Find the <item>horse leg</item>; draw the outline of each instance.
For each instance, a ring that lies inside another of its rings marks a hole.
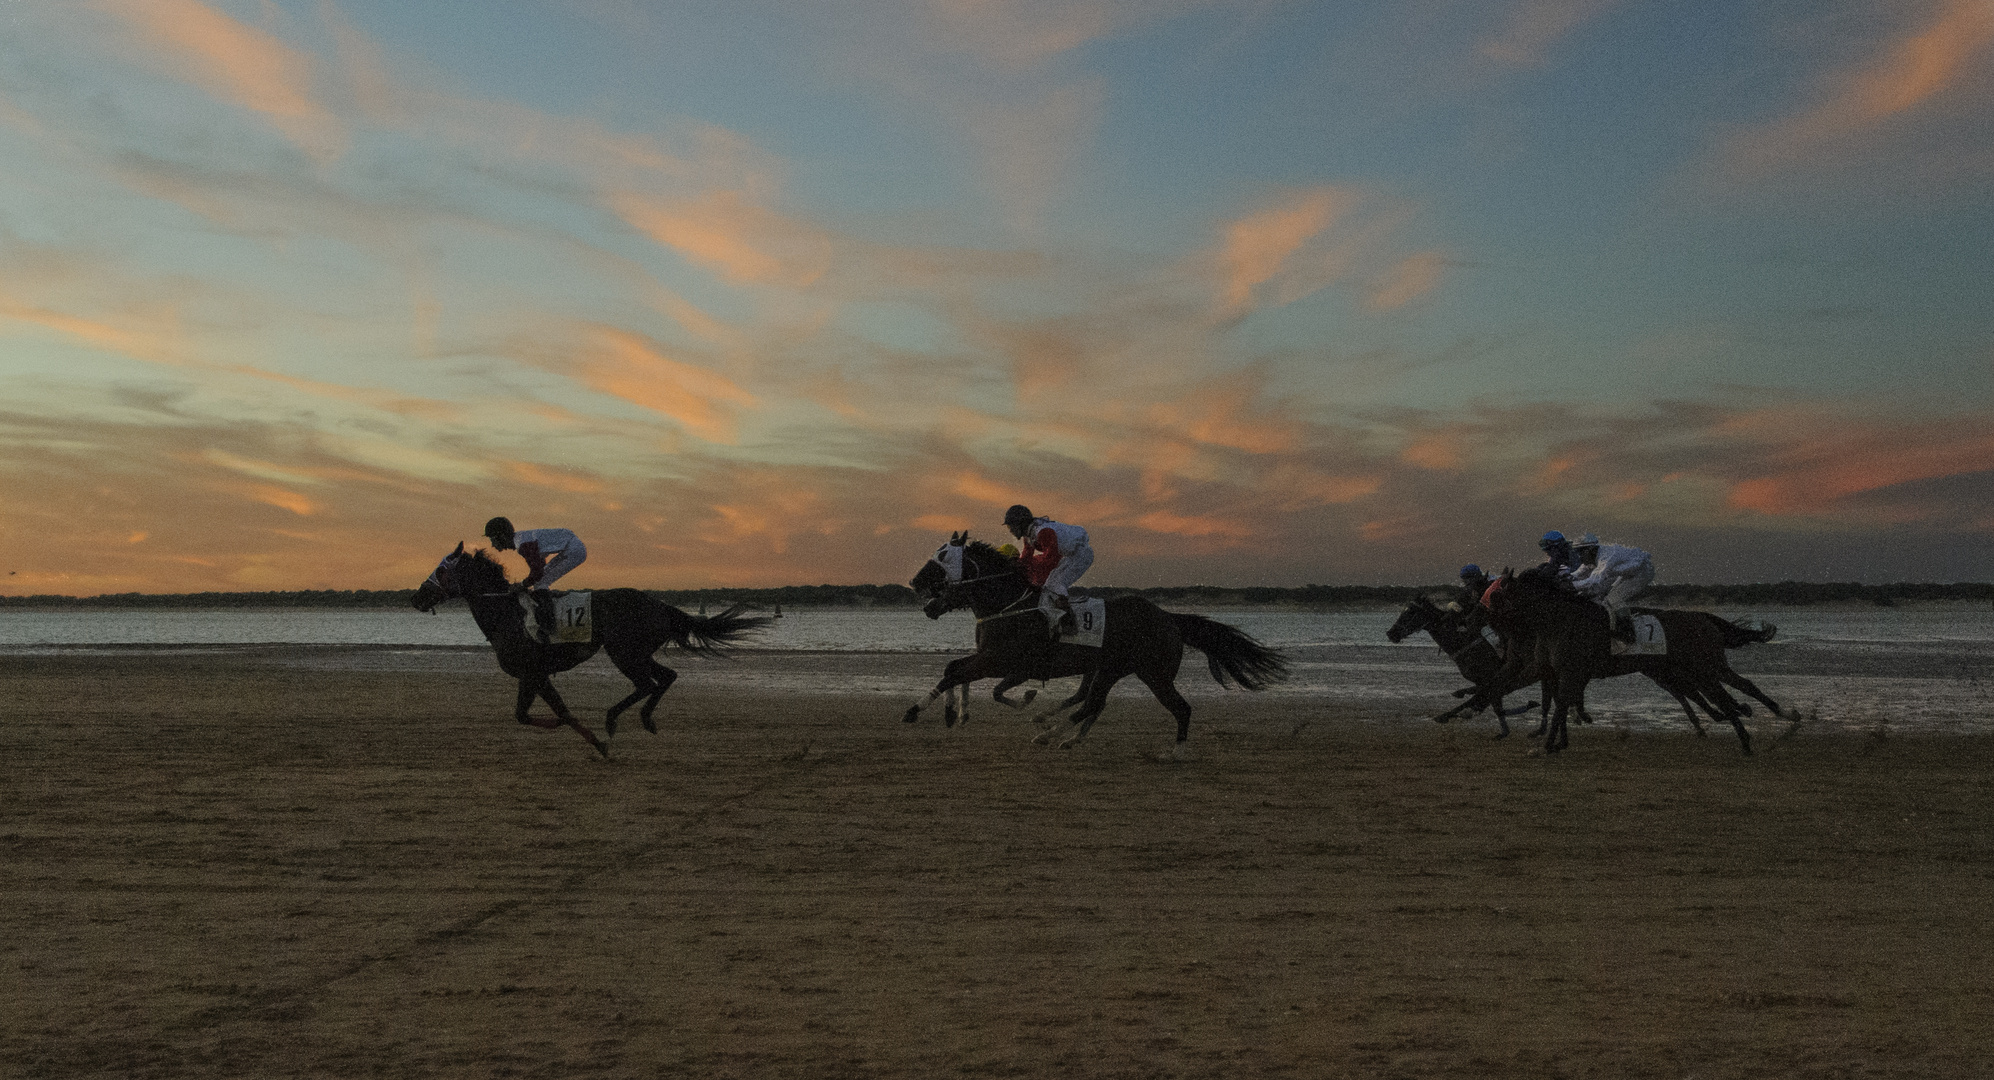
[[[1695,709],[1685,692],[1665,683],[1658,682],[1658,685],[1673,696],[1683,710],[1696,733],[1700,737],[1706,737],[1707,733],[1702,722]],[[1702,706],[1706,712],[1712,712],[1709,702],[1701,697],[1694,689],[1690,689],[1687,694],[1696,694],[1698,704]]]
[[[656,734],[658,729],[653,715],[663,696],[678,677],[678,672],[652,660],[650,673],[653,681],[652,692],[640,710],[640,718],[644,727],[649,733]]]
[[[1072,695],[1051,708],[1040,712],[1031,718],[1034,723],[1049,723],[1061,713],[1085,700],[1089,692],[1094,675],[1090,673],[1084,676],[1080,685]]]
[[[1061,749],[1069,749],[1083,741],[1095,721],[1104,709],[1109,692],[1121,676],[1110,678],[1092,678],[1086,702],[1073,718],[1073,722],[1079,725],[1078,730],[1061,743]]]
[[[1192,709],[1188,702],[1174,686],[1174,681],[1152,674],[1139,674],[1138,678],[1149,688],[1157,699],[1177,720],[1177,731],[1176,744],[1180,750],[1187,741]]]
[[[605,723],[608,736],[613,739],[615,735],[619,716],[632,705],[649,694],[655,688],[649,668],[653,666],[648,655],[632,655],[629,651],[619,650],[608,653],[613,664],[633,685],[633,691],[607,710]]]
[[[530,715],[530,708],[540,691],[540,683],[544,680],[545,676],[527,676],[520,678],[515,713],[517,722],[550,730],[561,725],[561,720],[557,717],[543,719],[535,718]]]
[[[1033,723],[1044,723],[1048,725],[1045,730],[1036,735],[1033,740],[1035,744],[1044,745],[1050,743],[1057,730],[1057,717],[1063,712],[1087,699],[1091,693],[1097,672],[1088,672],[1075,693],[1050,709],[1044,710],[1032,717]],[[1084,708],[1069,719],[1071,723],[1080,723]]]
[[[574,730],[605,758],[609,756],[609,747],[568,711],[567,707],[554,687],[550,677],[542,675],[540,681],[539,695],[547,702],[561,722]]]
[[[918,720],[920,712],[959,684],[975,681],[976,677],[969,674],[980,662],[979,654],[953,660],[945,667],[942,679],[928,695],[910,707],[903,716],[903,723],[913,723]],[[952,715],[948,723],[953,724]]]
[[[1790,714],[1785,711],[1772,699],[1759,690],[1751,681],[1740,675],[1726,665],[1719,670],[1718,678],[1764,704],[1777,717],[1791,719]]]
[[[1017,701],[1006,697],[1008,691],[1028,681],[1024,676],[1008,676],[999,682],[993,693],[993,699],[997,702],[1012,708],[1022,708],[1030,704],[1037,697],[1037,689],[1028,689]]]

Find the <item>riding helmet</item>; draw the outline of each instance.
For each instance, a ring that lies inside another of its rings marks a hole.
[[[1008,528],[1029,524],[1035,517],[1031,510],[1022,504],[1011,506],[1006,512],[1002,523]]]
[[[494,538],[500,535],[508,535],[517,532],[508,518],[502,516],[489,519],[484,528],[483,534],[487,539]]]
[[[1547,551],[1556,546],[1568,546],[1569,542],[1557,529],[1545,533],[1539,542],[1540,549]]]

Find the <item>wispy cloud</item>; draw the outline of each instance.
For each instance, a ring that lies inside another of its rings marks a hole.
[[[1794,113],[1736,134],[1723,145],[1723,161],[1732,174],[1751,179],[1807,162],[1847,154],[1863,140],[1886,133],[1912,115],[1944,109],[1959,113],[1984,112],[1994,101],[1994,4],[1984,0],[1942,0],[1930,6],[1931,15],[1881,43],[1858,64],[1826,75],[1810,103]]]
[[[122,19],[137,34],[136,54],[224,100],[259,114],[307,153],[322,161],[339,156],[349,139],[344,124],[319,100],[314,88],[313,58],[269,34],[249,26],[198,0],[93,0],[98,6]]]
[[[1476,50],[1480,55],[1505,65],[1534,67],[1543,65],[1551,49],[1583,24],[1596,18],[1612,7],[1618,0],[1519,0],[1509,7],[1501,27],[1477,43]]]

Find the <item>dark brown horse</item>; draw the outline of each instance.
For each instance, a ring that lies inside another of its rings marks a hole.
[[[1071,722],[1080,727],[1060,745],[1069,748],[1083,739],[1103,709],[1112,686],[1130,674],[1140,679],[1177,720],[1177,750],[1187,742],[1192,707],[1173,686],[1186,645],[1206,653],[1210,673],[1223,686],[1230,680],[1247,690],[1258,690],[1287,677],[1286,658],[1235,628],[1196,614],[1166,612],[1141,597],[1120,597],[1107,601],[1103,646],[1096,648],[1051,641],[1037,605],[1039,591],[1027,581],[1020,561],[981,542],[969,542],[966,532],[952,536],[909,583],[916,592],[931,598],[924,611],[932,618],[965,606],[977,616],[977,652],[949,663],[935,690],[908,710],[903,719],[913,723],[922,709],[956,688],[983,678],[999,678],[1012,682],[1078,675],[1085,677]],[[1048,729],[1036,741],[1047,742],[1054,731]]]
[[[1732,724],[1745,754],[1752,753],[1750,736],[1741,720],[1751,712],[1724,689],[1728,684],[1761,702],[1776,715],[1786,715],[1775,702],[1729,666],[1726,650],[1772,639],[1777,629],[1744,627],[1707,612],[1637,609],[1660,619],[1667,641],[1667,655],[1612,655],[1610,648],[1610,627],[1605,610],[1545,574],[1505,572],[1485,597],[1491,623],[1505,636],[1534,641],[1533,650],[1511,650],[1510,666],[1535,666],[1553,707],[1544,749],[1553,753],[1568,747],[1567,709],[1583,712],[1585,687],[1593,680],[1635,673],[1646,674],[1678,699],[1695,723],[1692,701],[1716,720]]]
[[[520,681],[515,716],[520,723],[549,728],[567,724],[607,757],[609,746],[572,716],[552,684],[550,675],[576,667],[602,649],[636,689],[606,711],[606,730],[613,739],[619,715],[642,698],[640,717],[647,732],[658,732],[652,714],[678,674],[652,658],[667,643],[689,651],[715,653],[768,624],[770,619],[743,615],[739,606],[712,617],[690,615],[631,588],[596,590],[592,593],[589,641],[542,643],[527,633],[520,597],[512,591],[503,568],[481,549],[466,554],[461,542],[413,595],[413,607],[426,612],[447,599],[464,598],[478,626],[495,649],[502,670]],[[542,721],[528,715],[535,696],[545,699],[556,718]]]
[[[1425,596],[1416,596],[1385,634],[1395,644],[1414,634],[1425,631],[1456,665],[1461,675],[1474,685],[1454,693],[1455,697],[1468,699],[1432,719],[1443,724],[1462,714],[1474,714],[1492,706],[1501,731],[1494,738],[1505,738],[1510,732],[1506,716],[1523,714],[1540,705],[1535,700],[1511,710],[1501,704],[1504,695],[1526,689],[1539,681],[1534,670],[1513,678],[1498,647],[1480,632],[1486,624],[1486,613],[1480,609],[1465,612],[1456,605],[1441,606]]]

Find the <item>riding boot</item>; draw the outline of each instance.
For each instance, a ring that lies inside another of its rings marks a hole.
[[[534,590],[532,594],[534,605],[534,616],[537,625],[542,634],[543,640],[552,641],[556,631],[553,598],[548,590]]]
[[[1637,642],[1632,618],[1628,614],[1616,612],[1612,616],[1611,636],[1615,639],[1631,645]]]

